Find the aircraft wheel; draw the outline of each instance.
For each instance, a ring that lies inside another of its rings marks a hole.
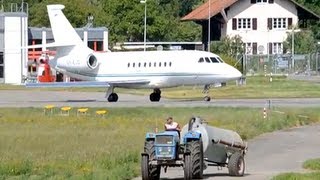
[[[211,97],[209,96],[205,96],[204,98],[204,102],[205,101],[209,102],[211,99]]]
[[[151,102],[156,102],[160,101],[161,95],[157,93],[151,93],[149,98]]]
[[[108,102],[117,102],[118,100],[118,95],[115,93],[111,93],[108,98]]]

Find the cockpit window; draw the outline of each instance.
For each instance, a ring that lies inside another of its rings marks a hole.
[[[202,59],[201,57],[198,62],[201,63],[205,62],[204,61],[203,57]]]
[[[208,63],[211,63],[210,59],[207,57],[205,57],[205,61]]]
[[[224,61],[219,57],[216,58],[222,63],[224,63]]]
[[[217,58],[213,57],[210,57],[212,63],[220,63],[220,62]]]

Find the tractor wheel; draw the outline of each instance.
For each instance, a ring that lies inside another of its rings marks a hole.
[[[191,159],[190,161],[191,165],[192,178],[195,179],[202,179],[203,177],[203,170],[204,166],[203,161],[203,147],[201,139],[197,141],[192,141],[187,144],[188,152],[189,150]]]
[[[149,177],[149,160],[148,156],[144,155],[143,154],[141,161],[141,166],[142,180],[147,180],[151,179]]]
[[[185,155],[184,160],[184,179],[187,180],[192,180],[192,172],[191,155],[189,154],[187,155]]]
[[[232,154],[229,160],[228,165],[229,174],[232,176],[242,176],[244,175],[245,167],[245,161],[242,153],[238,152]]]
[[[148,168],[149,178],[153,180],[156,180],[160,178],[161,168],[161,166],[148,166]],[[154,141],[146,141],[145,144],[144,150],[149,156],[149,160],[155,159],[154,158],[155,154]]]

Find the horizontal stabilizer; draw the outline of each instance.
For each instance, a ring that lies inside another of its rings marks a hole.
[[[21,48],[24,49],[28,49],[37,48],[41,48],[46,47],[44,48],[57,47],[62,47],[75,46],[75,44],[63,44],[53,43],[49,43],[47,44],[42,44],[32,45],[24,47]]]

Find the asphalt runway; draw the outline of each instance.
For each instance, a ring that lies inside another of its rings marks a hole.
[[[148,96],[143,96],[123,94],[119,94],[119,101],[110,103],[106,100],[104,92],[78,92],[56,91],[42,91],[36,90],[32,91],[28,90],[0,90],[0,107],[41,107],[50,104],[60,107],[61,106],[84,107],[209,107],[213,106],[230,107],[259,107],[257,108],[269,107],[269,101],[271,106],[280,107],[315,107],[320,106],[320,98],[289,98],[282,99],[278,98],[274,99],[214,99],[208,103],[201,100],[196,101],[188,100],[173,100],[163,98],[158,102],[150,102]]]

